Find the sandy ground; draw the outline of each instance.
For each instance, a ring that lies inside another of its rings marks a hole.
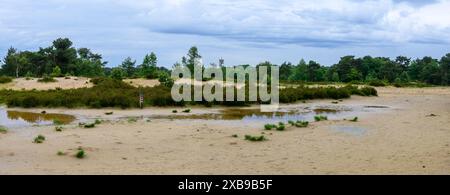
[[[59,88],[64,89],[70,89],[88,87],[88,88],[93,86],[93,84],[89,82],[89,78],[81,77],[70,77],[70,79],[60,78],[55,78],[58,82],[42,83],[37,82],[38,78],[32,78],[28,80],[24,78],[18,78],[13,80],[13,82],[5,84],[0,84],[0,89],[25,90],[30,90],[34,89],[39,90],[46,90]],[[152,87],[160,84],[158,80],[136,79],[127,79],[123,81],[137,87],[141,86],[146,87]]]
[[[73,125],[67,126],[63,132],[55,132],[53,125],[12,130],[6,134],[0,134],[0,174],[450,174],[450,88],[378,88],[380,97],[354,97],[341,103],[345,105],[384,105],[392,107],[387,112],[366,114],[356,123],[341,120],[312,123],[307,129],[290,128],[283,132],[264,132],[269,141],[259,142],[248,142],[243,139],[245,134],[260,135],[262,131],[262,124],[216,121],[180,120],[157,119],[149,121],[141,119],[134,123],[125,120],[106,122],[93,129],[83,129]],[[132,116],[148,114],[169,114],[172,109],[150,108],[145,110],[114,110],[114,116]],[[369,129],[362,137],[331,130],[334,125],[347,125],[349,124]],[[66,110],[56,109],[46,111],[77,114],[94,117],[103,115],[109,109],[99,110]],[[78,147],[84,148],[88,154],[84,160],[73,157]],[[41,133],[48,139],[42,144],[33,144],[32,138]],[[218,109],[194,108],[195,113],[214,112]],[[67,156],[56,156],[57,151],[68,152]],[[330,103],[329,99],[307,103]],[[232,134],[237,134],[239,138],[232,138]],[[430,114],[437,115],[431,118]]]

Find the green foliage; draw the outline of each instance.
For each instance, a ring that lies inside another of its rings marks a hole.
[[[5,134],[9,131],[8,130],[6,127],[2,126],[0,126],[0,133]]]
[[[125,71],[121,68],[113,68],[111,72],[111,78],[115,79],[116,80],[120,80],[124,79],[127,75]]]
[[[79,148],[77,153],[75,155],[76,158],[81,159],[85,158],[86,157],[86,153],[83,149]]]
[[[134,123],[137,122],[137,118],[131,117],[130,118],[129,117],[127,121],[130,123]]]
[[[63,128],[64,127],[58,126],[56,126],[55,129],[55,131],[60,132],[62,132]]]
[[[268,140],[264,137],[266,136],[260,135],[262,136],[257,136],[245,135],[245,140],[246,140],[254,142],[258,142]]]
[[[0,76],[0,84],[3,84],[12,82],[12,78],[7,76]]]
[[[354,118],[349,121],[353,122],[358,122],[358,117],[354,117]]]
[[[191,111],[191,109],[186,109],[181,112],[187,113],[190,113]]]
[[[87,124],[84,124],[84,128],[94,128],[96,124],[97,123],[91,123]]]
[[[324,121],[328,120],[328,117],[326,116],[320,115],[318,115],[314,117],[315,121],[319,122],[320,121]]]
[[[113,115],[113,112],[106,112],[105,115]]]
[[[37,135],[39,136],[35,137],[33,142],[35,143],[39,143],[37,144],[42,143],[46,140],[45,136],[41,135]]]
[[[36,81],[46,83],[52,82],[56,82],[58,81],[53,78],[53,77],[46,75],[44,75],[44,76]]]
[[[238,135],[236,134],[234,134],[230,137],[237,138],[238,138]]]
[[[277,126],[273,124],[265,124],[264,127],[265,130],[271,130],[276,128]]]
[[[172,113],[178,113],[178,111],[176,110],[172,110]]]
[[[102,121],[98,119],[96,119],[94,123],[94,124],[98,125],[102,123]]]
[[[54,119],[53,121],[53,125],[62,125],[65,124],[61,121],[57,119]]]
[[[296,121],[294,125],[299,128],[304,128],[308,127],[309,123],[308,121]]]
[[[58,67],[60,66],[55,66],[53,69],[51,74],[49,75],[52,77],[62,77],[63,75],[60,68]]]
[[[62,151],[58,151],[57,154],[59,156],[63,156],[67,155],[67,153]]]
[[[277,127],[276,125],[276,130],[279,131],[284,131],[286,128],[284,123],[280,122],[278,125]]]

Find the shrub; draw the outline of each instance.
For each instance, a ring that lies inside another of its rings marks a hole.
[[[8,83],[12,82],[12,78],[10,77],[4,76],[0,76],[0,84]]]
[[[68,154],[66,152],[58,151],[57,154],[59,156],[64,156]]]
[[[55,129],[55,131],[60,132],[62,132],[63,128],[64,127],[58,126],[56,126]]]
[[[79,149],[75,156],[76,158],[81,159],[85,158],[86,156],[86,154],[84,150],[83,149]]]
[[[376,79],[369,81],[368,85],[369,84],[371,86],[377,87],[381,87],[386,86],[386,83],[381,80],[377,79]]]
[[[113,115],[113,112],[106,112],[105,115]]]
[[[239,135],[235,134],[231,136],[234,138],[238,138],[238,136]]]
[[[8,130],[7,129],[6,127],[2,126],[0,126],[0,133],[5,134],[6,134]]]
[[[304,128],[308,127],[309,123],[308,121],[297,121],[295,124],[295,126],[300,128]]]
[[[46,140],[45,136],[41,135],[38,135],[38,136],[34,138],[34,143],[39,143],[37,144],[42,143]]]
[[[137,118],[128,118],[128,122],[130,123],[134,123],[137,122]]]
[[[182,111],[182,112],[186,113],[190,113],[191,111],[191,109],[187,109]]]
[[[281,122],[280,122],[276,128],[277,131],[284,131],[285,129],[285,124]]]
[[[176,110],[172,110],[172,113],[178,113],[178,111]]]
[[[84,124],[84,128],[94,128],[96,124],[95,123],[92,123],[88,124]]]
[[[98,125],[102,123],[102,121],[98,119],[96,119],[94,123],[94,124]]]
[[[58,81],[53,78],[53,77],[46,75],[44,75],[44,76],[36,81],[46,83],[52,82],[56,82]]]
[[[314,117],[315,121],[319,122],[317,121],[323,121],[328,120],[327,116],[318,115]]]
[[[265,130],[271,130],[277,127],[275,126],[277,125],[271,124],[265,124],[264,127]]]
[[[64,123],[58,119],[54,119],[53,122],[54,125],[63,125]]]
[[[245,135],[245,140],[252,141],[252,142],[263,141],[268,140],[264,137],[266,136],[260,135],[262,136],[257,136]]]
[[[350,120],[352,122],[357,122],[358,121],[358,117],[356,117]]]

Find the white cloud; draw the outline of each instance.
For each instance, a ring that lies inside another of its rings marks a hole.
[[[22,49],[31,49],[50,44],[50,41],[58,37],[70,37],[80,46],[92,47],[103,53],[106,58],[112,59],[113,65],[128,55],[135,56],[141,55],[150,50],[158,50],[160,55],[168,57],[166,64],[176,62],[175,56],[181,56],[190,45],[199,45],[217,53],[231,52],[223,55],[233,56],[231,49],[247,52],[249,59],[255,59],[259,57],[256,51],[267,50],[279,54],[273,58],[282,59],[287,50],[297,49],[309,54],[306,50],[325,52],[321,58],[325,58],[328,52],[339,51],[368,51],[383,51],[387,47],[404,47],[414,45],[417,51],[424,48],[420,45],[440,44],[439,48],[447,48],[450,43],[450,11],[450,0],[427,1],[375,0],[245,0],[88,0],[52,0],[32,1],[0,0],[0,51],[4,53],[9,46],[13,45]]]

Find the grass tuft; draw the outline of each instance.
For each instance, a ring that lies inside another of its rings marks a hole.
[[[245,135],[245,140],[251,141],[254,142],[264,141],[268,139],[264,138],[266,137],[262,135],[261,136],[257,136]]]
[[[320,121],[324,121],[328,120],[327,116],[319,115],[317,115],[314,117],[315,121],[319,122]]]
[[[45,136],[41,135],[37,135],[39,136],[35,137],[33,142],[36,143],[41,144],[39,143],[43,143],[46,139]]]

